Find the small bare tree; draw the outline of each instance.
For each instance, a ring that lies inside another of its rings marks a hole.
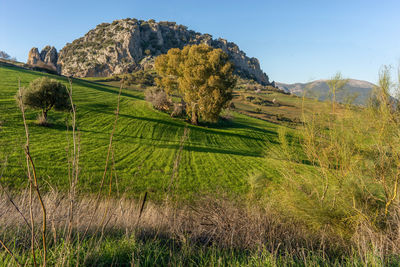
[[[150,88],[145,91],[145,99],[153,105],[153,107],[159,110],[168,110],[171,108],[172,104],[164,90],[157,88]]]

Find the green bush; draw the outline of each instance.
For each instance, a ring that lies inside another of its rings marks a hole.
[[[152,86],[155,84],[155,80],[154,76],[149,73],[142,70],[138,70],[140,71],[132,72],[134,73],[124,75],[125,83],[128,85],[134,84],[138,85],[147,86]]]
[[[70,110],[71,106],[68,92],[66,86],[54,79],[51,79],[47,77],[42,77],[32,81],[27,88],[21,88],[21,98],[18,91],[16,96],[19,104],[22,104],[25,108],[38,109],[42,111],[42,115],[40,119],[43,125],[47,120],[47,115],[49,110],[53,109],[61,111]]]

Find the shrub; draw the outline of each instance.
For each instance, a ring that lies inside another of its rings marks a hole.
[[[266,106],[280,106],[280,105],[276,100],[275,98],[271,101],[259,97],[255,98],[252,97],[253,101],[249,101],[257,105]]]
[[[42,111],[42,116],[38,119],[40,119],[39,123],[47,123],[47,113],[53,108],[60,111],[69,110],[71,107],[69,96],[67,89],[62,83],[56,80],[45,77],[41,77],[31,82],[27,88],[22,88],[21,93],[21,102],[23,106],[27,108],[38,109]],[[19,94],[17,91],[17,97],[19,100]]]
[[[114,30],[118,32],[119,31],[121,31],[125,28],[119,25],[117,25]]]
[[[124,75],[124,77],[126,85],[137,84],[143,86],[153,86],[154,84],[154,79],[153,75],[149,73],[142,70],[138,70],[140,71],[132,72],[134,73]]]
[[[251,101],[255,100],[255,97],[251,96],[246,96],[246,101],[253,102]]]
[[[159,88],[148,88],[145,92],[145,99],[152,104],[154,108],[165,111],[170,110],[170,109],[172,105],[171,101],[169,100],[165,91]]]
[[[174,108],[172,114],[171,112],[171,117],[183,117],[186,111],[185,108],[185,104],[182,100],[180,103],[175,103],[173,104]]]

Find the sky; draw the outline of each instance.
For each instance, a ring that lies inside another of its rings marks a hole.
[[[330,0],[263,0],[230,1],[222,0],[172,0],[164,1],[158,0],[98,1],[72,0],[66,1],[0,0],[0,49],[21,61],[26,62],[29,50],[33,47],[42,48],[48,44],[55,46],[59,50],[68,42],[80,37],[98,24],[128,17],[146,20],[153,19],[157,21],[174,21],[198,32],[211,34],[215,38],[223,38],[235,43],[250,57],[258,57],[262,70],[273,80],[286,83],[305,82],[332,77],[339,70],[344,77],[377,82],[378,74],[383,65],[392,65],[394,74],[400,61],[400,0]]]

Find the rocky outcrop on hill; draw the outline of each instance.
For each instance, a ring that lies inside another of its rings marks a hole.
[[[47,46],[41,50],[41,57],[45,64],[53,65],[55,67],[57,66],[58,56],[57,50],[53,47]]]
[[[27,64],[32,65],[36,65],[40,60],[41,62],[40,52],[39,54],[38,48],[35,47],[33,48],[29,51],[28,56]]]
[[[55,70],[57,70],[57,66],[58,56],[57,50],[53,47],[49,46],[45,46],[39,54],[39,49],[35,47],[30,50],[28,56],[27,64],[32,65],[30,66],[46,67]]]
[[[86,77],[94,76],[101,77],[130,72],[141,69],[148,69],[153,67],[155,57],[166,52],[171,48],[182,48],[186,45],[204,43],[216,48],[220,48],[228,53],[235,66],[236,72],[243,77],[254,79],[258,82],[265,85],[269,84],[268,76],[261,70],[259,62],[256,58],[250,58],[235,44],[222,39],[213,39],[211,35],[195,32],[173,22],[156,22],[152,20],[146,21],[133,19],[115,20],[111,23],[103,23],[91,30],[82,37],[65,46],[58,55],[57,66],[59,73],[67,76]],[[47,47],[40,52],[34,48],[30,51],[28,63],[41,61],[54,63],[58,53],[54,53],[55,49],[49,49]]]

